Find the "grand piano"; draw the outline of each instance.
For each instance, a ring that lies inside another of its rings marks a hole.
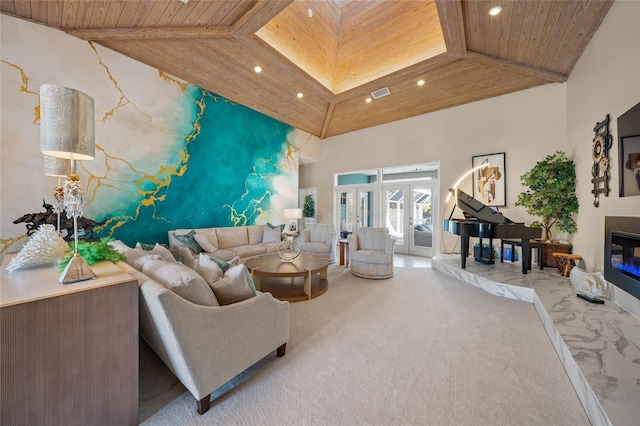
[[[450,219],[444,220],[443,229],[451,233],[461,236],[461,268],[466,268],[466,260],[469,249],[469,237],[476,237],[480,239],[480,256],[475,256],[475,260],[484,263],[493,264],[493,249],[492,239],[521,239],[522,245],[522,273],[527,274],[528,267],[531,254],[530,240],[541,237],[542,229],[528,227],[521,223],[515,223],[504,216],[499,212],[494,210],[459,189],[450,189],[456,200],[456,205],[463,213],[466,219]],[[488,258],[482,256],[483,248],[482,239],[489,239],[490,253]]]

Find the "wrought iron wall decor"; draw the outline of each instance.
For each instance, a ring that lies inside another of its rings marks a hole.
[[[609,170],[610,166],[609,155],[609,151],[612,145],[612,137],[609,131],[609,126],[610,118],[608,113],[604,121],[598,122],[594,128],[595,136],[592,143],[592,155],[594,163],[592,170],[592,177],[593,188],[591,192],[594,194],[594,206],[599,207],[599,194],[609,195],[609,185],[610,175]]]

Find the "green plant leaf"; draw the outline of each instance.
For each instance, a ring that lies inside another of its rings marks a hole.
[[[92,242],[80,241],[78,245],[78,253],[82,256],[89,266],[93,266],[97,262],[105,260],[114,262],[125,260],[125,256],[115,250],[108,242],[113,240],[110,238],[104,238],[99,241]],[[60,266],[60,270],[64,270],[64,269],[74,255],[75,249],[73,244],[71,254],[61,260]]]
[[[518,195],[516,205],[525,207],[528,214],[543,217],[541,222],[537,221],[533,223],[540,226],[544,229],[545,239],[551,239],[553,229],[574,234],[577,230],[577,225],[573,216],[578,212],[579,205],[575,190],[576,175],[574,162],[566,157],[565,153],[558,150],[555,154],[549,155],[542,161],[538,161],[532,169],[522,175],[520,179],[521,183],[530,189]]]

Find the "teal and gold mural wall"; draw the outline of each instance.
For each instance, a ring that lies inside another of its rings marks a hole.
[[[1,223],[0,233],[2,253],[19,249],[25,241],[26,226],[11,222],[26,213],[44,211],[42,200],[50,202],[57,180],[43,175],[42,155],[39,151],[39,86],[44,83],[57,84],[83,91],[94,98],[96,118],[96,159],[79,163],[79,174],[86,190],[85,217],[105,223],[98,235],[112,237],[133,245],[137,242],[167,242],[167,230],[180,228],[247,225],[259,223],[283,223],[282,214],[284,208],[297,207],[299,151],[302,145],[319,144],[317,138],[196,86],[180,80],[97,45],[79,40],[55,30],[1,15],[2,49],[0,58],[2,107],[1,152]]]

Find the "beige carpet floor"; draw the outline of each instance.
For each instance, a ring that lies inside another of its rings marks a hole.
[[[140,419],[144,425],[313,425],[588,425],[589,421],[531,304],[493,296],[429,268],[397,267],[393,279],[378,281],[361,279],[351,275],[348,269],[336,265],[329,268],[329,292],[315,299],[291,304],[291,334],[285,357],[268,356],[215,393],[211,410],[201,417],[196,413],[194,399],[153,355],[141,348],[141,388]]]

